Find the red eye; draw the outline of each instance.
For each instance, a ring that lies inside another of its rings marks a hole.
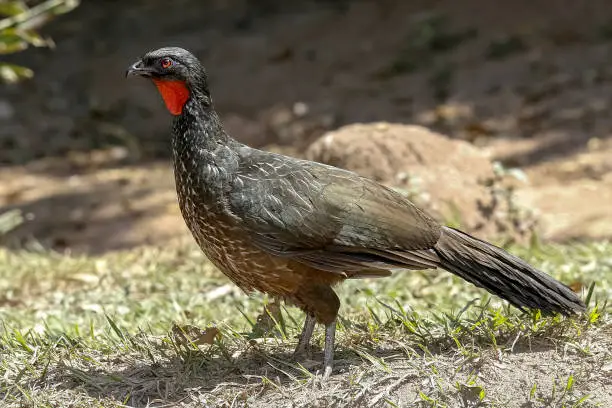
[[[161,64],[162,68],[166,69],[172,66],[172,60],[168,58],[165,58],[161,60]]]

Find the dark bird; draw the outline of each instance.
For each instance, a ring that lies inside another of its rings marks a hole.
[[[585,310],[585,305],[568,287],[500,248],[455,229],[443,226],[397,192],[352,172],[318,163],[254,149],[240,143],[227,134],[214,108],[204,67],[190,52],[180,48],[168,47],[149,52],[129,68],[126,75],[141,76],[153,80],[172,116],[172,148],[174,171],[179,204],[184,220],[204,253],[217,267],[245,292],[260,291],[294,304],[307,314],[295,355],[303,354],[309,344],[316,321],[325,325],[324,378],[332,372],[336,320],[340,302],[332,287],[346,279],[389,276],[394,269],[416,270],[442,268],[506,300],[520,309],[528,308],[568,315]]]

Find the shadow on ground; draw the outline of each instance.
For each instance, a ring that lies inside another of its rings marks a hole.
[[[132,167],[107,167],[77,174],[65,179],[58,177],[47,177],[21,169],[10,175],[0,175],[5,193],[14,203],[0,207],[0,213],[17,209],[23,214],[24,220],[22,224],[0,238],[0,244],[16,248],[30,247],[35,248],[42,247],[57,251],[96,254],[150,244],[166,245],[188,237],[189,233],[182,220],[178,207],[171,167],[166,163],[151,163]]]
[[[424,124],[453,136],[488,143],[497,139],[534,139],[533,152],[507,159],[524,166],[582,151],[590,137],[608,138],[612,124],[608,114],[612,89],[612,72],[609,68],[612,43],[612,11],[605,0],[568,5],[564,0],[524,1],[499,6],[482,0],[458,2],[345,1],[247,2],[239,0],[206,3],[183,0],[168,7],[165,1],[116,2],[111,9],[103,1],[89,1],[44,28],[59,46],[54,50],[33,48],[10,57],[10,61],[30,66],[37,72],[34,80],[3,89],[4,124],[0,130],[0,163],[24,163],[40,158],[114,145],[128,146],[140,157],[168,157],[167,131],[170,119],[153,87],[143,81],[123,79],[126,67],[147,50],[172,43],[191,49],[206,62],[216,105],[236,137],[258,147],[275,143],[302,148],[325,130],[349,123],[380,121]]]
[[[152,404],[174,404],[197,401],[199,397],[224,399],[225,390],[235,399],[238,389],[245,400],[250,395],[286,390],[312,380],[311,376],[297,368],[297,364],[285,347],[274,348],[255,346],[232,356],[226,355],[227,350],[192,351],[180,356],[168,351],[162,352],[165,357],[156,362],[142,363],[146,360],[120,363],[120,369],[88,367],[82,370],[59,365],[50,370],[50,375],[62,380],[59,386],[68,390],[78,388],[94,398],[121,401],[135,407],[144,407]],[[443,339],[444,346],[435,343],[425,352],[401,346],[355,351],[341,347],[337,348],[334,374],[328,383],[314,388],[333,389],[338,382],[350,388],[351,379],[368,372],[382,378],[390,375],[391,370],[405,371],[407,367],[421,367],[423,371],[414,373],[410,382],[418,384],[427,378],[424,373],[428,367],[440,363],[454,362],[457,370],[468,372],[476,372],[495,359],[499,352],[488,339],[477,339],[470,345],[477,353],[470,357],[465,349],[461,350],[451,344],[451,339]],[[556,350],[557,346],[552,340],[522,338],[498,339],[500,345],[508,343],[514,355],[537,356]],[[302,362],[311,373],[320,375],[318,362],[322,360],[322,352],[314,348],[309,354],[309,359]],[[383,361],[387,369],[376,367],[365,359],[363,351],[376,360]],[[320,376],[316,381],[320,383]]]

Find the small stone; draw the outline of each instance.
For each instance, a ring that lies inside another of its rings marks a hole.
[[[293,107],[293,113],[298,117],[302,117],[307,115],[309,111],[309,108],[307,104],[303,102],[296,102]]]

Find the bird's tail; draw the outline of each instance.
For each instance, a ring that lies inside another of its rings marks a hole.
[[[559,312],[566,315],[585,310],[585,305],[571,289],[523,261],[500,248],[462,232],[448,227],[443,227],[441,237],[434,248],[440,260],[440,267],[462,278],[499,296],[519,308],[524,309],[525,307],[542,310],[542,312]]]

